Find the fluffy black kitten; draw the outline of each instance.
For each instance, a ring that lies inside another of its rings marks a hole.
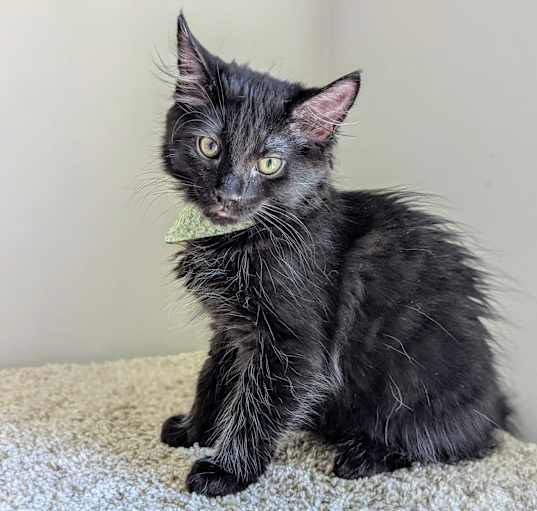
[[[179,260],[177,273],[210,314],[214,331],[209,355],[200,373],[195,401],[189,414],[170,417],[162,427],[162,440],[171,446],[215,445],[215,456],[196,461],[187,479],[189,490],[211,496],[238,492],[259,478],[269,464],[279,440],[288,430],[311,430],[336,448],[334,474],[344,478],[357,478],[422,462],[455,461],[482,455],[493,443],[494,429],[505,426],[508,408],[498,383],[489,334],[482,320],[492,315],[478,260],[462,246],[445,221],[412,205],[410,196],[392,192],[338,192],[330,182],[336,131],[356,98],[361,80],[358,71],[319,89],[278,80],[235,63],[225,63],[202,47],[191,34],[182,15],[178,19],[179,75],[174,103],[169,112],[163,148],[163,162],[185,196],[216,222],[227,223],[253,217],[256,226],[233,234],[189,242]]]

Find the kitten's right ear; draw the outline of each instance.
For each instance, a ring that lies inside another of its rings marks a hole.
[[[179,75],[176,86],[176,99],[178,103],[184,104],[190,106],[196,106],[208,103],[208,88],[211,81],[211,75],[209,67],[209,62],[212,56],[192,35],[182,11],[177,19],[177,35],[178,67]]]

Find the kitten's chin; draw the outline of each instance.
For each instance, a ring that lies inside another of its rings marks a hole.
[[[244,213],[238,214],[232,213],[228,211],[219,209],[210,209],[208,210],[204,210],[204,214],[210,221],[216,225],[223,226],[238,224],[250,220],[253,212],[251,213]]]
[[[216,225],[222,226],[238,224],[242,221],[240,217],[224,216],[223,216],[212,214],[205,215],[210,221]]]

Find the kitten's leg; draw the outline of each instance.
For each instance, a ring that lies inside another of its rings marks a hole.
[[[189,414],[181,414],[170,417],[163,424],[161,431],[161,441],[173,447],[191,447],[196,441],[202,446],[211,446],[214,423],[227,394],[231,383],[228,379],[231,365],[234,358],[234,351],[224,348],[221,336],[216,336],[212,342],[213,346],[199,374],[195,400]]]
[[[397,469],[407,467],[411,464],[410,460],[403,455],[397,449],[391,449],[385,445],[376,441],[369,439],[366,435],[360,434],[354,438],[337,445],[336,456],[333,471],[336,476],[345,479],[355,479],[365,477],[384,472],[391,472]]]
[[[224,495],[240,491],[259,478],[272,458],[278,440],[295,422],[308,416],[312,406],[327,388],[321,385],[322,375],[319,361],[322,357],[311,349],[308,355],[286,356],[280,346],[276,349],[269,340],[258,339],[252,351],[238,356],[236,387],[218,421],[219,438],[216,455],[196,461],[187,479],[187,485],[190,491],[210,496]]]

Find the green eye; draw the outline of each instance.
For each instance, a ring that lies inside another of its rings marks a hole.
[[[284,160],[277,157],[273,157],[271,156],[258,160],[257,167],[259,171],[263,174],[268,175],[273,175],[279,172],[283,168],[284,164]]]
[[[203,156],[207,158],[214,159],[219,155],[220,151],[220,147],[218,143],[212,138],[203,136],[198,138],[197,144],[199,153]]]

